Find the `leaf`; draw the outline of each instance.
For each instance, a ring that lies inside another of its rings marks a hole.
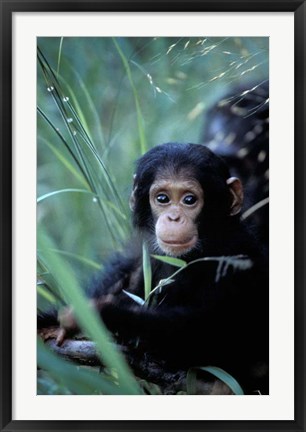
[[[48,263],[48,269],[56,281],[67,304],[70,304],[74,310],[76,320],[81,328],[88,337],[95,341],[97,348],[97,352],[103,363],[107,367],[116,369],[118,376],[118,382],[122,394],[141,394],[142,392],[123,356],[116,347],[114,348],[112,336],[100,319],[98,312],[91,307],[81,288],[75,275],[69,266],[64,261],[54,250],[54,245],[51,239],[39,231],[38,240],[39,250],[43,251],[44,261]]]
[[[105,374],[99,374],[94,371],[94,369],[83,369],[61,358],[54,353],[38,338],[37,345],[37,362],[40,368],[49,372],[49,373],[56,383],[62,387],[62,390],[66,389],[66,391],[79,395],[103,394],[110,395],[122,394],[122,388],[110,380],[108,378]],[[47,390],[42,389],[45,395]],[[38,380],[38,385],[40,384]]]
[[[78,180],[79,181],[86,187],[88,187],[88,183],[84,177],[84,176],[79,173],[81,172],[77,170],[70,161],[69,158],[62,154],[62,152],[60,151],[52,144],[45,139],[41,137],[38,138],[47,145],[57,158]],[[38,112],[40,112],[39,110],[38,108]]]
[[[137,303],[142,306],[145,304],[145,300],[144,300],[140,297],[125,290],[122,290],[125,294]]]
[[[57,249],[52,249],[52,251],[57,253],[71,258],[89,266],[97,270],[101,270],[102,266],[100,263],[96,262],[85,257],[80,255],[78,255],[68,251],[65,251]]]
[[[159,282],[157,287],[161,290],[161,288],[174,282],[176,280],[172,279],[166,278],[168,279],[161,279]]]
[[[62,36],[60,39],[59,52],[58,52],[57,69],[57,74],[56,74],[58,78],[59,73],[60,65],[62,51],[62,47],[64,38]]]
[[[145,242],[143,242],[143,265],[144,283],[145,301],[149,296],[151,291],[152,285],[152,272],[150,258],[148,251],[148,249]]]
[[[162,261],[168,264],[172,265],[176,267],[182,268],[187,266],[187,263],[183,260],[177,258],[165,256],[155,255],[151,255],[156,259]]]
[[[37,198],[37,203],[39,203],[44,200],[50,197],[63,193],[81,193],[88,194],[95,197],[95,196],[91,191],[79,189],[68,188],[66,189],[62,189],[50,192],[43,195]]]
[[[114,44],[122,61],[124,68],[132,88],[136,110],[137,116],[137,120],[139,139],[141,147],[141,153],[143,154],[146,152],[147,148],[144,123],[143,115],[141,109],[139,96],[136,85],[135,85],[130,67],[129,61],[120,47],[116,39],[117,38],[112,38]]]
[[[51,293],[45,288],[39,284],[37,284],[37,293],[43,297],[46,300],[50,303],[54,304],[56,303],[56,299],[54,295]]]
[[[217,378],[223,382],[232,390],[235,395],[244,395],[244,391],[234,377],[222,369],[218,367],[210,366],[205,367],[197,367],[189,369],[187,375],[187,386],[188,394],[196,394],[196,379],[197,371],[202,370],[200,371],[205,371],[213,375]]]

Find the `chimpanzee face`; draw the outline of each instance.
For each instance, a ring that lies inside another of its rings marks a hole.
[[[231,176],[224,162],[204,146],[191,144],[183,145],[170,143],[154,147],[139,160],[134,180],[134,184],[130,202],[134,225],[145,234],[154,251],[171,256],[177,257],[185,255],[194,249],[201,250],[205,242],[204,236],[209,233],[213,225],[222,224],[225,218],[236,215],[240,212],[243,196],[242,186],[240,180]]]
[[[197,219],[202,210],[204,203],[204,196],[203,191],[198,181],[194,179],[189,179],[184,175],[174,175],[168,176],[164,175],[158,176],[150,188],[149,196],[150,204],[155,226],[156,241],[159,248],[167,255],[177,257],[185,254],[196,247],[198,239]]]

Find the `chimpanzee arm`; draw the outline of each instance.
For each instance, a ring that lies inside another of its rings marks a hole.
[[[92,280],[87,290],[87,296],[92,299],[97,299],[104,295],[115,294],[128,287],[134,274],[137,273],[138,263],[138,259],[133,256],[124,256],[118,253],[113,256],[105,266],[102,272],[98,273]]]
[[[180,285],[169,288],[169,297],[157,307],[152,306],[148,307],[137,305],[133,302],[119,301],[117,296],[113,296],[105,301],[102,299],[97,301],[96,306],[106,326],[113,332],[117,332],[122,336],[146,338],[167,339],[176,335],[192,336],[193,333],[202,334],[205,340],[211,331],[216,335],[235,333],[237,329],[241,329],[241,323],[248,323],[251,335],[251,327],[260,333],[261,325],[258,321],[258,313],[261,312],[261,322],[267,315],[265,307],[268,302],[268,291],[265,285],[252,280],[251,273],[247,276],[248,271],[241,271],[228,278],[203,290],[203,278],[193,286],[188,286],[188,295],[184,295]]]
[[[157,308],[133,305],[129,306],[106,301],[105,303],[97,307],[104,323],[112,332],[118,332],[121,336],[125,336],[131,338],[138,337],[148,339],[157,339],[161,340],[170,338],[176,334],[189,334],[199,326],[209,326],[214,325],[214,308],[210,307],[204,308],[202,304],[200,308],[193,305],[159,307]]]

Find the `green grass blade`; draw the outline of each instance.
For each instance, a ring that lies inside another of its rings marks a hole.
[[[104,394],[107,395],[118,395],[122,394],[122,390],[120,386],[113,382],[107,377],[104,374],[98,373],[94,370],[85,369],[64,360],[51,351],[39,338],[37,344],[37,362],[39,367],[44,370],[48,371],[52,378],[59,384],[67,388],[70,393],[78,395]]]
[[[40,50],[38,50],[38,59],[42,69],[48,88],[52,88],[51,95],[67,129],[72,143],[71,147],[55,127],[52,122],[45,114],[40,111],[45,119],[53,128],[61,138],[70,153],[78,165],[92,192],[103,199],[98,198],[98,205],[110,236],[114,248],[126,237],[127,231],[129,227],[127,219],[124,215],[124,208],[120,196],[102,159],[99,155],[93,143],[83,127],[77,114],[62,90],[60,83],[46,59]],[[115,202],[120,209],[112,218],[108,217],[109,213],[109,206],[103,202],[105,196],[105,202]],[[105,181],[101,181],[99,173],[103,174]],[[116,219],[120,213],[120,220]],[[122,225],[122,219],[126,222]],[[80,143],[79,139],[83,140]]]
[[[77,320],[80,326],[89,337],[96,342],[98,354],[105,365],[111,369],[115,369],[118,375],[118,380],[122,394],[141,394],[141,391],[133,375],[119,350],[114,347],[114,343],[111,335],[104,326],[100,319],[97,311],[90,307],[89,303],[79,286],[77,279],[67,264],[63,264],[63,259],[58,256],[53,250],[55,249],[50,239],[41,233],[38,238],[40,251],[48,265],[49,270],[64,293],[68,304],[72,305]]]
[[[90,186],[86,173],[83,168],[78,159],[63,136],[53,123],[43,111],[40,107],[36,107],[38,112],[42,117],[49,125],[60,139],[68,151],[80,170],[88,185]]]
[[[60,39],[59,50],[58,54],[57,67],[57,76],[58,78],[60,68],[60,64],[62,51],[62,47],[64,38],[62,36]]]
[[[118,52],[123,64],[130,83],[132,88],[136,109],[137,116],[137,120],[139,139],[141,147],[141,153],[143,154],[146,152],[147,148],[145,133],[144,122],[142,113],[139,100],[138,93],[135,85],[133,79],[129,63],[127,59],[115,38],[113,38],[114,44]]]
[[[123,289],[122,292],[124,293],[134,301],[138,304],[142,306],[145,304],[145,301],[140,297],[127,291]]]
[[[65,297],[65,292],[62,291],[61,287],[58,283],[57,281],[50,272],[46,261],[44,257],[41,253],[39,249],[37,251],[37,268],[38,278],[43,280],[42,281],[47,285],[48,288],[57,299],[61,305],[62,304],[67,303],[67,299]]]
[[[188,394],[196,394],[196,389],[197,371],[205,371],[213,375],[217,378],[223,382],[232,390],[235,395],[244,395],[244,392],[240,385],[235,378],[224,370],[218,367],[210,366],[205,367],[198,367],[189,369],[187,375],[187,382],[186,380],[187,390]]]
[[[144,241],[143,246],[143,265],[144,283],[144,287],[145,301],[149,296],[151,291],[152,285],[152,271],[151,266],[150,257],[146,243]]]
[[[77,180],[87,188],[88,188],[88,183],[87,181],[73,165],[68,158],[63,155],[55,146],[43,138],[38,138],[40,139],[47,145],[57,158],[66,168]]]
[[[94,195],[98,195],[97,190],[97,183],[94,178],[95,178],[95,173],[93,169],[91,169],[90,164],[84,157],[82,150],[79,145],[78,141],[75,137],[72,132],[69,128],[67,119],[63,113],[61,112],[63,118],[69,130],[72,139],[75,145],[75,150],[76,154],[72,151],[70,147],[59,131],[57,130],[55,126],[42,111],[38,108],[39,111],[43,117],[50,125],[53,129],[60,137],[64,143],[66,147],[76,162]],[[114,246],[116,245],[116,235],[117,231],[112,228],[109,223],[109,219],[106,215],[109,209],[103,207],[101,200],[98,200],[98,204],[106,224],[109,232]],[[61,110],[59,104],[57,104],[58,108]]]
[[[38,285],[37,286],[37,293],[50,303],[52,304],[56,304],[57,302],[55,296],[42,286]]]
[[[101,125],[101,120],[99,116],[98,112],[91,96],[84,82],[81,77],[75,69],[68,63],[68,66],[77,79],[80,87],[84,94],[87,102],[87,105],[90,109],[90,115],[94,117],[97,125],[99,125],[98,131],[99,139],[102,143],[104,142],[102,126]],[[72,88],[62,76],[60,79],[65,85],[73,101],[75,108],[75,112],[78,116],[81,124],[86,132],[87,136],[91,137],[90,136],[89,128],[86,119],[85,115]],[[68,105],[73,108],[71,103],[69,101]]]
[[[174,266],[177,267],[182,268],[187,266],[187,263],[183,260],[176,258],[173,257],[156,255],[152,255],[154,258],[161,261]]]
[[[66,256],[82,263],[87,265],[95,270],[101,270],[102,266],[101,264],[87,258],[83,256],[67,251],[60,250],[56,249],[52,249],[52,251],[64,256]]]
[[[82,151],[82,147],[79,143],[77,137],[77,131],[90,151],[93,157],[98,163],[105,178],[107,184],[113,196],[117,201],[120,208],[123,209],[121,198],[107,169],[102,159],[98,153],[94,144],[88,132],[81,121],[77,112],[72,105],[66,95],[66,92],[63,91],[59,80],[56,76],[40,49],[38,49],[38,59],[42,69],[47,85],[53,88],[51,94],[58,109],[63,119],[71,138],[78,156],[80,164],[86,172],[88,177],[88,181],[91,180],[92,189],[95,189],[97,193],[97,184],[95,188],[93,187],[94,185],[91,170],[88,170],[88,163],[87,158],[84,157],[84,151]],[[68,118],[75,121],[73,128]],[[90,98],[90,94],[86,95]],[[90,104],[93,104],[92,99]],[[61,78],[64,82],[66,81]]]
[[[37,203],[39,203],[53,196],[55,196],[64,193],[79,193],[88,194],[94,197],[96,196],[91,191],[79,189],[69,188],[65,189],[62,189],[50,192],[41,196],[37,198]]]

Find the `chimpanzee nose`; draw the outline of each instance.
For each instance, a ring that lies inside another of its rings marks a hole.
[[[181,217],[180,216],[179,212],[169,212],[168,214],[168,218],[170,222],[179,222]]]

